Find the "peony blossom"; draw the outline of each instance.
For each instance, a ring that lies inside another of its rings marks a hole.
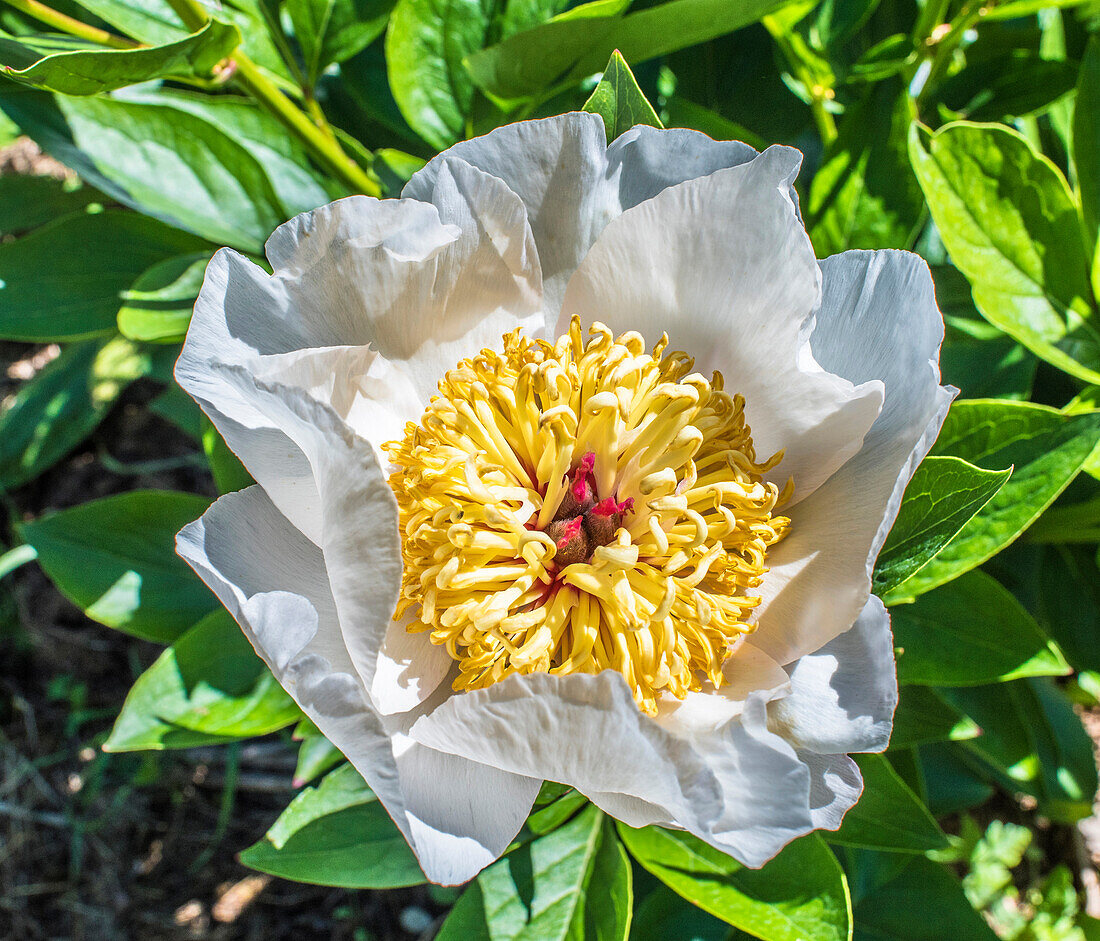
[[[910,477],[934,440],[952,397],[936,365],[944,329],[926,264],[908,252],[848,252],[817,263],[791,187],[802,159],[795,149],[714,141],[697,132],[636,127],[607,146],[600,117],[579,113],[507,126],[443,152],[412,177],[400,199],[347,198],[291,219],[266,242],[272,275],[229,249],[211,260],[176,373],[259,484],[222,498],[179,535],[178,550],[226,605],[280,682],[376,792],[434,882],[462,883],[500,855],[520,829],[544,780],[571,785],[617,820],[685,829],[749,866],[760,866],[799,834],[837,827],[863,787],[850,753],[885,749],[898,696],[888,613],[871,591],[871,571]]]

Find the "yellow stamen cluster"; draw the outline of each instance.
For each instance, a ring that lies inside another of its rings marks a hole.
[[[396,469],[389,479],[400,507],[404,577],[395,619],[419,607],[410,631],[425,631],[458,662],[455,690],[483,688],[511,674],[619,671],[643,711],[654,715],[662,692],[681,698],[706,683],[722,685],[721,668],[739,637],[753,630],[747,620],[760,600],[746,593],[761,583],[767,549],[784,535],[790,520],[772,514],[788,493],[761,478],[783,455],[757,463],[741,397],[725,393],[720,372],[708,382],[685,353],[666,352],[667,335],[648,354],[639,333],[617,336],[597,322],[586,343],[577,317],[566,334],[555,343],[507,334],[502,354],[487,350],[447,372],[419,424],[407,423],[403,440],[385,445]],[[618,530],[602,544],[585,543],[589,558],[560,565],[554,525],[573,478],[589,467],[596,498],[634,504],[614,518]]]

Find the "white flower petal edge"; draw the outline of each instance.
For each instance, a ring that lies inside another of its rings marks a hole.
[[[500,127],[486,135],[456,144],[413,175],[401,195],[429,201],[444,162],[456,156],[503,181],[526,205],[543,270],[547,316],[552,323],[558,313],[567,281],[609,221],[669,186],[748,162],[758,154],[752,147],[736,141],[715,141],[700,132],[682,129],[662,131],[647,127],[633,127],[608,146],[602,118],[582,111]]]
[[[222,497],[197,521],[180,532],[178,549],[229,609],[269,667],[307,715],[365,777],[415,851],[428,878],[448,885],[465,882],[502,853],[528,813],[540,783],[422,747],[386,726],[373,708],[345,647],[321,552],[283,517],[259,486]]]
[[[857,452],[883,405],[882,383],[873,377],[858,386],[819,367],[808,344],[813,312],[820,298],[820,275],[812,248],[788,194],[802,157],[792,148],[773,147],[745,164],[669,187],[609,223],[569,282],[556,333],[564,333],[570,315],[604,322],[616,333],[635,329],[651,342],[667,330],[671,347],[696,356],[696,369],[706,377],[716,368],[724,373],[729,392],[742,394],[757,454],[764,459],[782,447],[786,457],[770,475],[781,485],[793,475],[796,502],[809,494]]]
[[[852,252],[826,259],[822,264],[824,290],[811,343],[816,358],[825,368],[858,384],[873,378],[885,382],[886,398],[883,410],[866,437],[862,449],[813,494],[789,510],[792,523],[789,535],[769,552],[769,572],[761,588],[763,601],[753,642],[783,665],[817,649],[849,628],[867,603],[875,558],[897,514],[905,486],[936,438],[956,390],[939,386],[938,351],[945,332],[927,265],[917,256],[902,251]]]

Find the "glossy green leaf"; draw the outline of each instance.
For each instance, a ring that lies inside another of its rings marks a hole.
[[[909,600],[970,570],[1000,551],[1025,530],[1075,477],[1100,440],[1100,414],[1093,413],[1071,416],[1035,404],[997,400],[970,400],[956,402],[949,413],[932,452],[957,456],[989,471],[1013,467],[1012,476],[997,493],[932,560],[886,595],[887,604]]]
[[[286,8],[304,56],[306,76],[309,82],[314,83],[329,64],[345,61],[360,51],[381,34],[385,28],[395,0],[287,0]]]
[[[923,686],[909,685],[901,687],[890,743],[892,751],[930,742],[966,740],[977,736],[981,731],[974,722],[947,704],[932,690]]]
[[[352,766],[344,765],[329,773],[317,787],[309,787],[297,795],[262,840],[240,853],[241,862],[254,869],[299,882],[348,888],[392,888],[420,884],[426,881],[409,846],[381,804]]]
[[[970,686],[1031,676],[1064,675],[1071,671],[1062,654],[1012,594],[992,577],[980,571],[972,571],[920,597],[913,603],[892,608],[892,627],[896,646],[899,682],[944,686]]]
[[[837,137],[827,148],[822,165],[811,181],[806,209],[807,227],[819,258],[850,249],[909,248],[924,210],[924,201],[906,155],[906,134],[913,115],[913,104],[901,81],[880,83],[866,93],[865,98],[847,110]]]
[[[106,194],[141,211],[219,243],[257,253],[272,230],[287,217],[286,207],[275,191],[262,156],[253,152],[237,134],[228,133],[211,121],[179,106],[170,96],[154,102],[147,93],[131,93],[131,98],[108,97],[74,98],[59,96],[56,101],[46,94],[28,89],[0,96],[0,105],[46,150]],[[214,113],[224,107],[208,96],[201,107]],[[182,247],[174,255],[203,247],[199,244]],[[134,270],[130,283],[150,262]],[[285,138],[285,132],[277,125],[276,137]]]
[[[980,761],[968,753],[960,743],[942,742],[923,745],[916,750],[925,803],[936,817],[973,808],[983,804],[994,794],[994,787],[978,772]]]
[[[907,487],[896,521],[879,555],[874,572],[873,591],[881,596],[898,585],[932,559],[1001,488],[1009,478],[1011,470],[997,471],[983,470],[959,458],[933,456],[925,459],[918,468]]]
[[[436,937],[437,941],[464,941],[471,938],[492,938],[496,941],[579,941],[586,939],[626,940],[632,909],[632,876],[629,860],[616,835],[614,825],[597,807],[590,805],[568,823],[547,834],[522,845],[483,871],[462,895]]]
[[[615,50],[634,64],[712,39],[751,24],[789,0],[673,0],[623,15],[630,0],[599,0],[578,6],[537,27],[519,33],[466,59],[473,81],[488,94],[507,101],[542,95],[550,88],[569,87],[601,69]]]
[[[1089,246],[1096,246],[1100,225],[1100,38],[1093,36],[1089,42],[1080,68],[1073,122],[1073,153],[1077,171],[1077,181]]]
[[[231,54],[240,43],[240,34],[236,27],[211,19],[201,30],[182,39],[162,45],[130,49],[97,49],[55,53],[42,57],[16,39],[0,36],[0,58],[7,62],[19,62],[30,56],[34,63],[19,68],[0,66],[0,74],[27,84],[68,95],[92,95],[147,81],[172,77],[203,77],[208,75],[219,62]]]
[[[310,720],[302,718],[295,730],[295,738],[300,739],[300,743],[293,781],[294,788],[300,787],[312,781],[344,761],[344,755],[324,737]]]
[[[22,539],[37,549],[39,563],[58,589],[94,620],[145,639],[169,643],[219,605],[217,600],[174,550],[176,532],[202,514],[210,503],[205,497],[171,491],[134,491],[93,501],[18,525]]]
[[[80,5],[123,33],[146,44],[165,44],[185,37],[189,34],[168,0],[80,0]],[[241,47],[260,68],[277,78],[288,79],[289,74],[276,48],[266,24],[260,4],[263,0],[197,0],[213,17],[236,26],[241,34]]]
[[[943,866],[921,856],[915,856],[902,868],[859,899],[854,911],[854,941],[944,941],[950,939],[973,941],[996,941],[996,936],[983,919],[969,904],[959,883]]]
[[[794,841],[761,869],[751,870],[687,833],[652,827],[635,829],[619,824],[619,832],[629,851],[639,864],[691,903],[764,941],[845,941],[849,936],[850,908],[847,886],[839,864],[822,839],[816,833]]]
[[[1097,554],[1093,546],[1060,546],[1044,547],[1039,580],[1039,609],[1042,622],[1076,669],[1100,671],[1100,571],[1097,564]]]
[[[1056,100],[1072,91],[1077,80],[1077,70],[1071,62],[1047,60],[1038,50],[1012,49],[1006,54],[970,63],[939,86],[933,101],[973,121],[998,121],[1008,117],[1023,117],[1049,108]]]
[[[848,811],[839,830],[827,836],[828,842],[896,852],[920,853],[948,846],[948,841],[925,806],[881,755],[866,754],[854,756],[864,780],[864,789],[856,805]]]
[[[627,63],[617,51],[612,56],[598,84],[584,106],[582,110],[597,114],[603,119],[609,143],[636,124],[659,128],[663,127],[653,108],[639,87],[636,80]]]
[[[569,788],[556,798],[533,810],[525,824],[527,830],[536,835],[542,835],[550,832],[560,826],[571,817],[587,803],[587,798],[576,790]],[[544,781],[544,788],[551,783]]]
[[[738,930],[687,902],[667,887],[659,885],[644,898],[636,909],[631,925],[630,941],[731,941],[744,937]]]
[[[130,288],[122,293],[123,302],[117,316],[119,331],[125,336],[135,340],[157,342],[174,342],[182,339],[186,332],[210,256],[210,252],[199,252],[163,260],[153,265],[139,276]]]
[[[60,217],[82,209],[99,198],[93,189],[73,182],[59,180],[51,177],[16,174],[0,175],[0,236],[16,235]]]
[[[1090,814],[1093,797],[1097,789],[1097,771],[1091,741],[1065,695],[1048,680],[1028,679],[991,686],[943,690],[943,696],[954,706],[972,718],[983,730],[983,736],[958,746],[979,759],[999,784],[1011,793],[1023,791],[1037,797],[1040,812],[1060,822],[1072,823]]]
[[[463,65],[464,57],[482,48],[491,22],[492,6],[487,0],[397,0],[386,35],[386,66],[393,95],[405,119],[411,127],[436,149],[445,148],[463,136],[474,97],[474,85]]]
[[[98,213],[73,213],[11,242],[0,244],[0,337],[35,342],[88,338],[114,332],[121,294],[143,270],[165,257],[198,249],[202,244],[198,239],[131,212],[111,210]]]
[[[133,381],[148,374],[153,368],[153,358],[149,350],[140,348],[126,340],[117,337],[109,340],[86,341],[66,348],[61,355],[24,384],[0,416],[0,490],[11,490],[32,480],[51,467],[85,439],[101,422],[122,391]]]
[[[294,722],[301,715],[297,706],[272,675],[230,615],[221,608],[209,614],[175,640],[138,679],[130,691],[103,749],[117,752],[150,749],[182,748],[218,743],[267,734]]]
[[[953,261],[972,283],[975,303],[984,317],[1047,361],[1085,381],[1100,382],[1100,333],[1092,319],[1089,264],[1074,198],[1060,172],[1048,159],[1037,153],[1022,135],[1003,126],[956,123],[941,128],[925,143],[917,124],[910,131],[910,156],[934,220]]]

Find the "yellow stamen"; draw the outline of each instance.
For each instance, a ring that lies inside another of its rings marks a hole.
[[[593,324],[586,343],[577,317],[556,344],[509,333],[502,354],[487,349],[447,373],[419,424],[407,423],[404,438],[384,445],[396,469],[389,478],[400,508],[404,573],[395,619],[420,609],[409,631],[425,631],[459,663],[455,690],[481,689],[512,674],[618,671],[625,677],[641,710],[653,715],[664,692],[680,698],[706,684],[722,685],[722,665],[745,633],[759,598],[748,593],[763,580],[767,549],[786,533],[790,520],[772,514],[792,492],[762,479],[783,453],[757,463],[742,397],[725,393],[720,372],[707,381],[683,352],[666,352],[667,335],[647,354],[640,334],[615,336],[603,324]]]

